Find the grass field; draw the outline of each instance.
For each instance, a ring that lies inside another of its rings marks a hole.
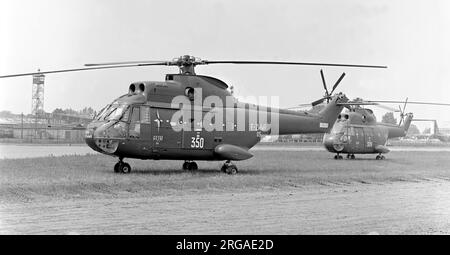
[[[236,163],[240,172],[234,177],[219,172],[222,162],[198,162],[199,170],[195,172],[181,171],[182,161],[125,160],[133,167],[132,174],[114,174],[112,169],[116,159],[101,155],[51,157],[30,159],[8,159],[0,160],[0,202],[18,202],[37,201],[53,199],[111,197],[118,197],[138,195],[150,195],[235,191],[270,190],[288,188],[302,188],[313,185],[329,186],[338,185],[381,183],[404,181],[416,182],[421,180],[436,179],[450,180],[450,152],[391,152],[387,159],[382,161],[375,160],[372,155],[360,156],[355,160],[334,160],[331,154],[318,151],[293,152],[289,151],[255,151],[252,159]]]
[[[360,156],[355,160],[333,160],[333,155],[322,151],[286,151],[254,150],[255,158],[237,163],[240,171],[235,177],[219,172],[220,162],[198,162],[200,170],[193,172],[181,171],[181,161],[146,161],[126,159],[134,169],[131,174],[115,174],[112,169],[116,159],[101,155],[70,156],[23,159],[0,159],[0,234],[215,234],[363,234],[370,233],[393,234],[450,234],[450,152],[393,151],[385,161],[374,160],[373,155]]]

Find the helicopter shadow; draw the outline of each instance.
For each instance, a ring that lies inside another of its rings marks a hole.
[[[386,162],[392,162],[392,160],[388,158],[387,158],[380,160],[379,159],[366,157],[367,158],[359,158],[351,159],[343,158],[345,159],[336,160],[332,158],[329,159],[333,159],[335,161],[351,161],[349,162],[354,161],[369,161]]]
[[[144,169],[140,168],[142,169],[137,169],[133,170],[130,174],[143,175],[172,175],[199,174],[212,175],[221,173],[220,170],[206,169],[201,169],[194,171],[188,171],[180,169]]]
[[[200,169],[193,171],[188,171],[180,169],[152,169],[138,168],[132,170],[128,175],[150,175],[159,176],[182,175],[187,175],[206,176],[204,177],[211,176],[221,176],[219,175],[227,176],[231,176],[219,170],[221,169],[208,168],[204,169]],[[259,170],[254,169],[247,169],[238,171],[237,175],[260,175],[264,172]],[[116,172],[111,174],[117,174]]]

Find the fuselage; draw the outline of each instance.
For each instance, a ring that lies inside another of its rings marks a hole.
[[[400,126],[396,125],[376,122],[375,117],[371,111],[365,108],[364,111],[356,112],[349,112],[340,114],[331,132],[324,135],[323,142],[324,146],[329,152],[336,153],[361,154],[384,153],[388,153],[390,150],[385,146],[389,138],[401,137],[405,136],[411,120],[412,118],[412,114],[408,114],[404,125]]]
[[[222,160],[230,157],[234,160],[246,159],[252,155],[244,153],[259,142],[263,134],[325,133],[331,129],[338,114],[343,108],[339,106],[328,107],[318,114],[285,110],[274,107],[270,107],[238,102],[226,89],[227,85],[212,77],[193,75],[168,75],[165,82],[141,82],[130,84],[129,93],[118,98],[101,110],[87,128],[85,139],[87,144],[93,149],[104,154],[125,158],[155,159],[204,160]],[[334,100],[346,100],[344,95]]]

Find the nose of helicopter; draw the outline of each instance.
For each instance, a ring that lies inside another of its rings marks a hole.
[[[85,133],[85,141],[88,146],[94,150],[98,152],[102,152],[102,150],[96,145],[95,141],[98,137],[98,133],[97,129],[102,125],[99,123],[90,123],[87,127]]]
[[[344,148],[344,144],[341,138],[341,136],[337,135],[325,134],[327,135],[324,135],[323,143],[326,149],[330,152],[342,152]]]
[[[110,135],[114,134],[114,130],[110,130],[112,126],[107,123],[102,123],[96,122],[98,123],[93,123],[89,124],[86,130],[85,135],[85,141],[88,146],[94,150],[101,153],[112,154],[117,150],[118,145],[118,141],[113,138],[118,138]]]

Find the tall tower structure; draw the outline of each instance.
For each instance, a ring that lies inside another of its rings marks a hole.
[[[41,74],[35,74],[37,75],[33,75],[32,96],[32,109],[31,113],[37,117],[38,116],[42,115],[44,112],[44,85],[45,75]],[[37,72],[40,72],[39,68]]]

